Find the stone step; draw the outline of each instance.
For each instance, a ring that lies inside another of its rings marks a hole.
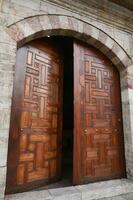
[[[127,179],[116,179],[118,180],[113,180],[101,182],[94,183],[90,184],[67,187],[54,189],[35,191],[25,192],[23,193],[8,195],[5,197],[5,200],[96,200],[100,199],[102,200],[107,198],[111,199],[110,200],[113,198],[109,198],[109,197],[113,197],[123,195],[127,195],[129,192],[129,194],[133,192],[133,181],[131,181]],[[116,197],[116,199],[123,198],[124,197]],[[129,200],[133,200],[133,196],[132,199]],[[114,197],[113,200],[114,200],[115,200],[115,198]],[[132,196],[131,194],[130,197]]]

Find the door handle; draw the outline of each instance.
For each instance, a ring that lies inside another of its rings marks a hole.
[[[87,129],[84,129],[84,134],[87,134]]]
[[[118,118],[118,122],[121,122],[121,118]]]

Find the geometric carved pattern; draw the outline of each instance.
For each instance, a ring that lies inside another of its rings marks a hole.
[[[17,185],[22,185],[26,183],[31,183],[35,181],[48,180],[54,178],[58,175],[59,157],[58,145],[59,129],[58,123],[59,121],[59,71],[60,63],[59,56],[56,52],[52,51],[44,46],[43,51],[35,47],[29,46],[27,50],[27,56],[25,73],[24,90],[22,106],[21,119],[21,131],[19,152],[19,159],[17,169]]]
[[[82,165],[81,171],[83,182],[88,181],[102,180],[112,178],[124,176],[125,170],[123,150],[123,134],[122,129],[121,108],[121,104],[119,82],[119,75],[117,70],[113,67],[111,63],[106,60],[103,56],[98,54],[93,48],[83,47],[85,46],[80,46],[80,56],[82,59],[82,65],[80,65],[80,69],[79,82],[81,88],[80,95],[80,110],[81,116],[80,120],[83,133],[81,137],[81,155]]]

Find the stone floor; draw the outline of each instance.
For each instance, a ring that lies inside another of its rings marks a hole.
[[[53,189],[46,189],[38,191],[34,191],[22,193],[11,195],[7,195],[4,200],[98,200],[96,199],[103,200],[133,200],[133,181],[131,181],[127,179],[119,179],[117,180],[113,180],[101,182],[90,184],[75,186],[61,188]]]
[[[133,193],[128,193],[128,194],[116,196],[117,197],[103,198],[99,200],[133,200]]]
[[[34,190],[40,191],[41,190],[47,190],[45,189],[49,190],[48,189],[60,188],[64,187],[62,188],[67,187],[73,186],[72,185],[72,184],[68,179],[65,179],[61,180],[57,182],[44,186],[41,187]]]

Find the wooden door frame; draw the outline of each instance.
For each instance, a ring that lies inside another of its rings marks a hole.
[[[73,63],[74,73],[74,105],[73,103],[74,109],[74,122],[73,141],[74,139],[73,144],[74,144],[73,149],[73,182],[74,186],[77,182],[80,182],[81,168],[80,164],[81,162],[81,152],[80,148],[81,144],[80,138],[80,134],[81,130],[79,125],[78,127],[77,124],[80,124],[80,99],[79,95],[80,91],[79,92],[80,88],[78,87],[77,87],[79,80],[79,70],[80,68],[79,63],[77,59],[74,59],[74,65]],[[80,54],[79,49],[76,48],[76,50],[77,51],[73,50],[74,52],[74,58],[81,55]],[[75,47],[75,42],[73,43],[74,47]]]
[[[11,170],[10,173],[7,170],[7,176],[6,185],[9,180],[10,177],[9,174],[13,174],[12,175],[12,179],[14,183],[15,181],[15,176],[17,169],[17,164],[19,156],[19,151],[16,150],[19,149],[19,142],[20,134],[18,134],[18,130],[20,130],[21,112],[19,108],[22,106],[22,99],[24,87],[23,81],[24,83],[24,75],[26,68],[27,67],[23,65],[26,59],[26,47],[24,47],[17,50],[16,64],[15,67],[15,76],[13,85],[14,87],[13,93],[13,97],[11,109],[11,115],[9,140],[7,165],[8,168],[9,163],[12,163],[13,161],[16,170],[14,171],[15,170],[11,167],[10,166]],[[13,143],[11,144],[10,142],[12,139]],[[19,89],[18,91],[17,87],[18,85]],[[19,64],[21,61],[21,65]],[[18,92],[15,91],[17,90]]]

